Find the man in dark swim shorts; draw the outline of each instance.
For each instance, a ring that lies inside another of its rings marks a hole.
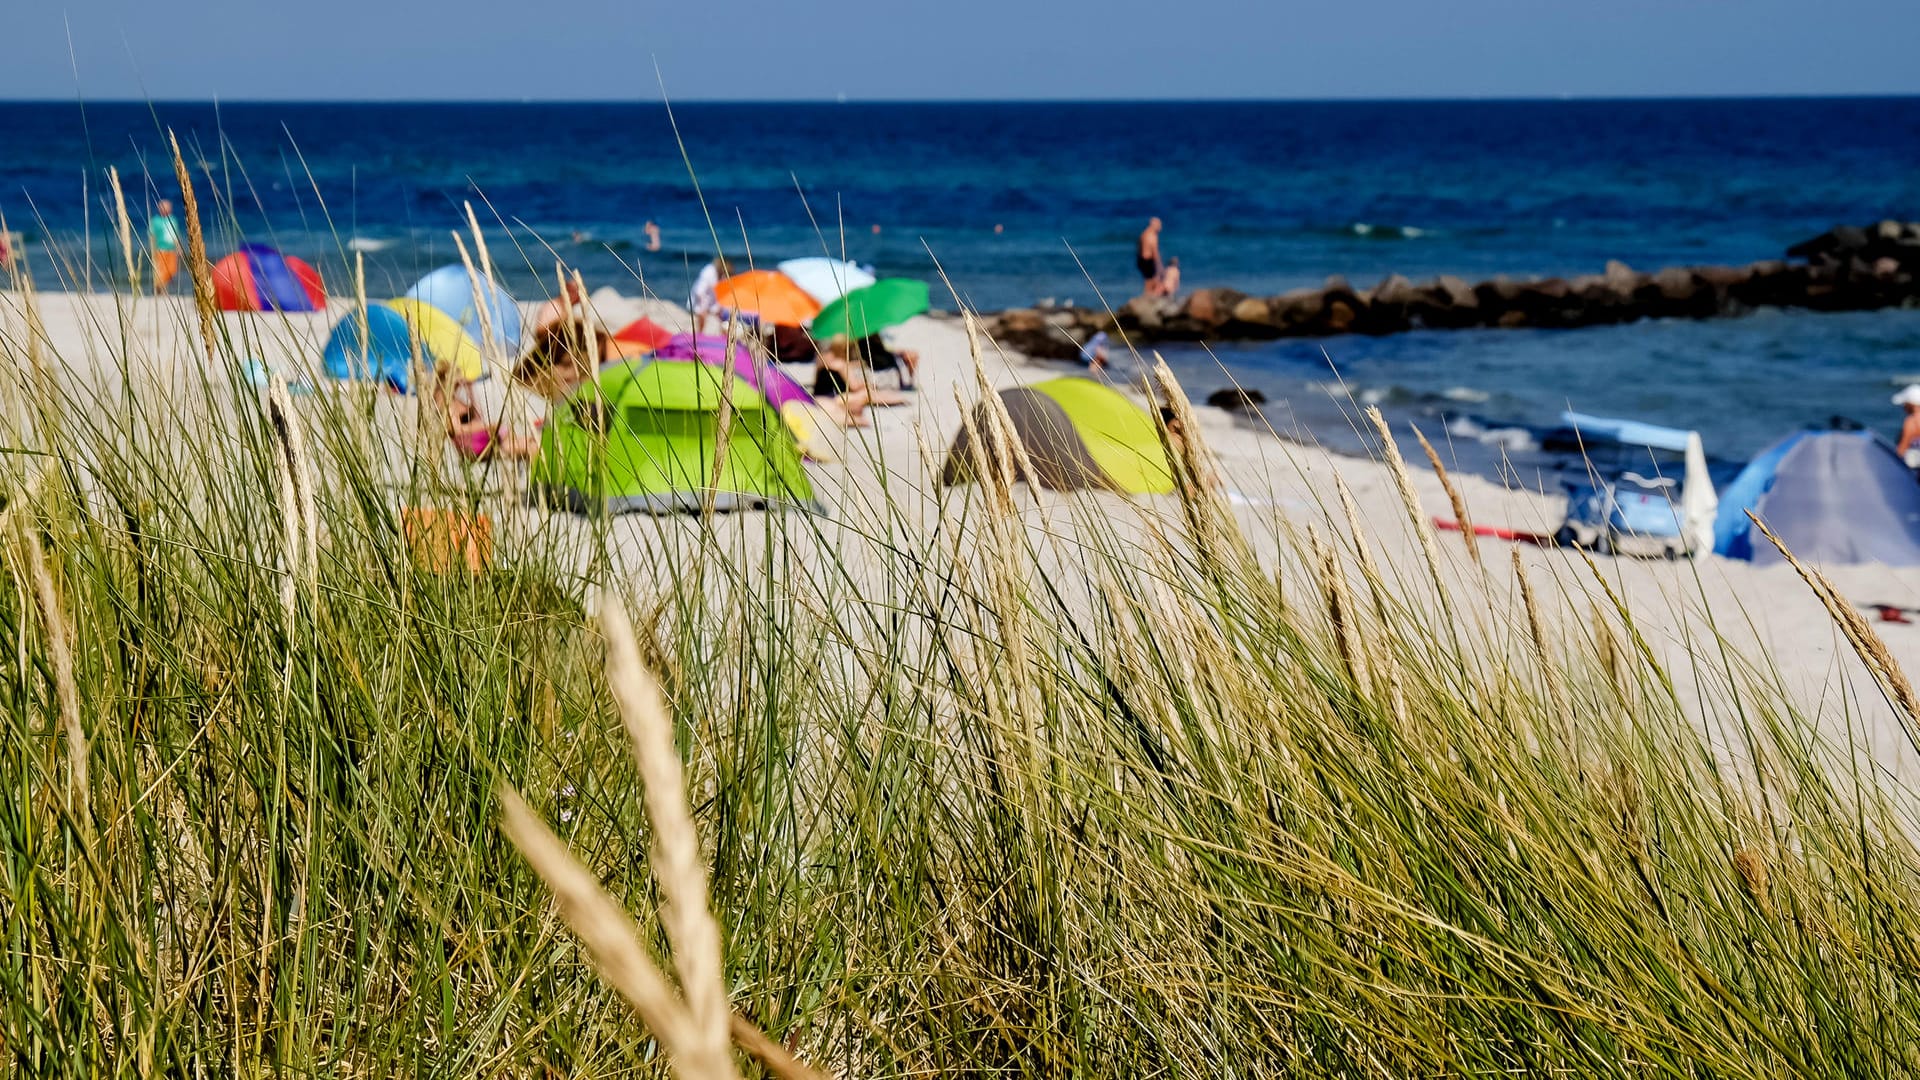
[[[1138,238],[1136,253],[1136,266],[1142,276],[1145,287],[1144,291],[1151,293],[1153,284],[1158,278],[1162,269],[1162,261],[1159,240],[1162,223],[1158,217],[1153,217]]]

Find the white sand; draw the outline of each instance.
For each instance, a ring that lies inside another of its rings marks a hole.
[[[1909,782],[1920,779],[1920,759],[1828,616],[1793,571],[1708,557],[1691,563],[1600,558],[1599,569],[1630,609],[1712,734],[1737,715],[1723,680],[1704,673],[1725,667],[1716,629],[1733,651],[1776,673],[1783,687],[1837,741],[1853,735],[1878,764]],[[876,428],[854,435],[848,464],[807,466],[829,513],[817,542],[853,552],[887,528],[873,508],[883,480],[909,527],[899,538],[922,543],[942,515],[930,492],[922,446],[942,454],[960,426],[961,399],[973,400],[975,376],[964,332],[956,319],[920,318],[896,331],[897,341],[923,354],[919,389],[909,406],[875,411]],[[1370,460],[1336,457],[1241,426],[1225,413],[1202,407],[1202,436],[1219,457],[1229,487],[1242,496],[1235,510],[1263,561],[1277,562],[1286,538],[1338,511],[1331,478],[1337,472],[1352,487],[1377,547],[1410,597],[1428,597],[1419,549],[1385,466]],[[128,308],[112,297],[46,293],[36,299],[48,353],[76,380],[91,380],[109,400],[119,392],[122,356],[135,356],[135,385],[189,388],[202,379],[225,383],[225,371],[205,373],[192,305],[183,298],[140,301]],[[308,378],[331,323],[345,307],[306,316],[226,315],[225,324],[244,356],[258,358],[293,380]],[[1480,540],[1492,586],[1483,593],[1459,535],[1441,533],[1438,542],[1458,596],[1476,598],[1461,618],[1491,626],[1519,626],[1510,591],[1509,543]],[[671,554],[695,534],[691,519],[621,518],[606,532],[610,557],[645,590],[646,576],[672,572]],[[1529,573],[1569,632],[1586,622],[1591,603],[1608,603],[1579,554],[1521,546]],[[1550,534],[1563,515],[1561,501],[1499,488],[1474,476],[1459,481],[1475,520]],[[1122,521],[1134,513],[1118,496],[1041,494],[1027,514],[1063,566],[1071,564],[1074,517],[1093,508]],[[1827,568],[1850,600],[1920,606],[1920,572],[1873,566]],[[502,536],[521,530],[591,539],[597,529],[581,519],[502,506]],[[0,292],[0,350],[17,366],[27,362],[23,298]],[[988,378],[1003,386],[1062,373],[1059,365],[1033,366],[987,349]],[[545,410],[495,379],[481,385],[490,415],[512,417]],[[1920,626],[1875,624],[1907,670],[1920,672]],[[1429,515],[1453,516],[1438,479],[1421,464],[1413,480]],[[641,311],[678,330],[685,313],[651,300],[605,316],[614,326]],[[762,534],[762,515],[744,513],[723,523],[720,532],[738,539]],[[382,405],[404,419],[413,402],[391,398]],[[1423,462],[1409,432],[1399,432],[1403,450]],[[1148,500],[1147,512],[1172,511],[1170,500]]]

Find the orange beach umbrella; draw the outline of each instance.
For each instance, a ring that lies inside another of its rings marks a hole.
[[[775,325],[800,326],[822,310],[820,303],[783,274],[774,271],[756,270],[729,277],[716,285],[715,296],[721,306],[738,312],[754,314],[761,322]]]

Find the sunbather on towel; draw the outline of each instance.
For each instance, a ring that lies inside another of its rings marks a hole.
[[[866,379],[866,367],[853,359],[854,350],[845,336],[835,336],[821,346],[816,361],[816,375],[813,390],[814,395],[821,398],[844,395],[850,390],[863,390],[868,392],[867,405],[882,406],[905,404],[905,397],[898,393],[873,391]],[[895,358],[909,372],[917,361],[917,353],[909,360],[904,353]]]

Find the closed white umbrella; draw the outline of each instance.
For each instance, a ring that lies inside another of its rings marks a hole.
[[[789,260],[779,263],[777,269],[795,283],[802,290],[824,305],[834,302],[850,291],[876,284],[875,276],[850,262],[824,257],[809,257]]]

